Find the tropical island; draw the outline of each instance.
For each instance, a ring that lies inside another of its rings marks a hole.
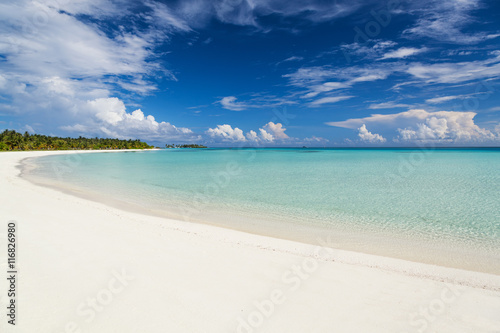
[[[31,134],[27,132],[23,134],[19,133],[14,130],[5,130],[0,135],[0,151],[18,151],[41,150],[100,150],[123,149],[150,149],[155,147],[139,140],[127,140],[104,138],[86,138],[81,136],[77,138],[49,136],[37,134]]]
[[[208,148],[207,146],[196,144],[184,144],[180,145],[170,144],[166,144],[166,148]]]

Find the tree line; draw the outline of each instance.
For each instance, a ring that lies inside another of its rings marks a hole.
[[[66,137],[66,138],[36,134],[31,134],[27,132],[23,134],[17,132],[13,130],[5,130],[0,135],[0,151],[31,150],[71,150],[80,149],[84,150],[107,149],[149,149],[155,147],[139,140],[125,140],[104,138],[85,138],[81,136],[77,138]]]
[[[166,144],[166,148],[208,148],[207,146],[196,144]]]

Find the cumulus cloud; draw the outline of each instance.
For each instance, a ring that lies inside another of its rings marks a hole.
[[[231,125],[225,124],[223,125],[217,125],[217,127],[208,129],[206,132],[210,137],[220,139],[223,141],[228,142],[246,141],[245,137],[242,130],[237,127],[233,129]]]
[[[269,122],[257,131],[251,130],[245,134],[241,129],[231,127],[233,126],[227,124],[223,125],[218,125],[214,128],[210,128],[206,132],[211,138],[225,142],[249,142],[255,144],[277,142],[285,142],[291,138],[285,133],[286,129],[279,123]]]
[[[268,132],[272,134],[274,138],[279,139],[288,139],[289,137],[286,133],[285,135],[286,128],[283,128],[282,124],[280,123],[268,122],[263,128]]]
[[[252,130],[251,130],[246,134],[246,138],[250,141],[258,141],[258,137],[256,132]]]
[[[95,116],[99,119],[108,124],[115,125],[119,122],[123,120],[125,115],[126,115],[125,106],[123,102],[117,98],[102,98],[87,102],[89,107],[95,112]]]
[[[361,140],[370,143],[382,143],[386,141],[386,139],[380,135],[378,134],[374,134],[368,131],[365,124],[364,124],[359,128],[358,129],[359,133],[358,134]]]
[[[420,123],[416,124],[416,128],[398,128],[401,140],[406,141],[441,142],[481,142],[495,140],[498,138],[495,134],[474,124],[472,115],[466,113],[458,115],[457,114],[451,115],[449,114],[444,117],[434,116],[425,119],[425,123]]]
[[[130,113],[127,112],[125,104],[119,98],[100,98],[88,102],[80,107],[80,112],[87,115],[85,122],[72,125],[62,126],[61,129],[74,133],[84,132],[125,139],[135,138],[139,137],[145,140],[157,141],[163,142],[175,140],[186,142],[198,140],[202,137],[197,135],[187,128],[177,127],[167,122],[159,122],[151,115],[145,115],[143,111],[138,109]]]
[[[327,125],[346,128],[358,129],[366,124],[370,124],[379,128],[396,131],[399,135],[395,140],[412,141],[426,141],[464,143],[468,143],[489,141],[499,139],[496,135],[489,130],[478,126],[474,122],[475,112],[442,111],[430,112],[420,109],[415,109],[407,111],[393,114],[374,114],[368,117],[349,119],[345,121],[327,123]]]
[[[402,129],[398,127],[398,131],[401,135],[401,139],[405,141],[419,140],[426,141],[439,139],[442,140],[446,138],[446,133],[448,128],[446,118],[441,118],[432,117],[425,120],[426,124],[422,123],[417,124],[417,129],[415,130],[408,128]]]
[[[190,30],[182,19],[176,19],[166,6],[152,1],[145,1],[141,13],[130,10],[137,5],[130,2],[118,2],[107,0],[66,1],[40,0],[36,1],[21,0],[14,2],[0,2],[0,53],[2,57],[0,64],[0,92],[9,104],[9,112],[37,123],[47,131],[55,131],[58,127],[70,131],[77,131],[84,135],[111,133],[115,136],[124,137],[133,134],[131,128],[125,128],[121,131],[114,126],[125,122],[132,127],[131,120],[127,118],[125,108],[110,97],[119,93],[146,95],[156,91],[155,79],[159,77],[176,79],[154,56],[156,47],[167,41],[172,33]],[[148,121],[153,131],[145,139],[160,133],[176,135],[177,131],[163,123],[150,121],[147,116],[136,129],[137,133]],[[109,19],[118,22],[126,19],[127,25],[109,25]],[[94,129],[95,123],[102,123],[102,129]],[[10,82],[6,86],[3,81]]]
[[[275,138],[274,137],[271,133],[269,133],[264,129],[260,128],[259,130],[260,132],[260,136],[263,141],[269,142],[273,142]]]

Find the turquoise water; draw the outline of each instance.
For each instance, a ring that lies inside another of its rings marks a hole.
[[[202,221],[252,232],[311,242],[319,235],[330,233],[335,237],[339,247],[414,260],[500,273],[500,149],[435,149],[431,150],[409,149],[210,149],[200,150],[178,149],[155,151],[48,156],[36,159],[37,168],[30,172],[32,176],[50,179],[80,192],[92,193],[130,203],[147,211],[192,221]]]

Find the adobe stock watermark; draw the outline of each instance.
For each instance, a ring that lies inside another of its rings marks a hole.
[[[88,297],[77,306],[75,310],[75,313],[78,318],[73,321],[70,321],[65,324],[63,331],[59,331],[62,333],[83,333],[85,324],[88,324],[95,320],[98,315],[109,307],[113,301],[115,301],[116,297],[124,291],[131,281],[135,280],[135,277],[129,274],[123,269],[119,272],[115,270],[112,273],[112,278],[107,282],[106,287],[99,290],[90,297]]]
[[[53,161],[51,165],[53,171],[59,181],[63,181],[63,176],[66,174],[72,173],[76,167],[82,163],[82,156],[79,154],[64,154],[62,162],[57,161]]]
[[[400,156],[400,160],[395,171],[386,174],[387,181],[392,185],[396,182],[407,179],[423,164],[430,154],[435,151],[440,139],[434,140],[430,140],[417,141],[417,145],[416,150],[409,153],[404,156]],[[462,112],[466,111],[469,112],[477,111],[480,107],[481,102],[490,98],[497,91],[492,83],[487,81],[481,81],[476,84],[473,93],[465,96],[473,95],[473,98],[464,98],[460,104],[456,104],[453,111]]]
[[[51,18],[62,9],[63,5],[68,3],[71,0],[49,0],[48,2],[44,3],[33,1],[32,4],[36,9],[22,16],[22,20],[20,23],[20,30],[23,37],[27,39],[40,33],[40,30],[49,24]],[[12,48],[12,53],[19,53],[21,40],[8,37],[8,41]]]
[[[461,287],[447,283],[445,283],[446,287],[442,289],[438,297],[434,298],[423,305],[415,312],[409,314],[409,325],[413,327],[412,332],[424,333],[429,331],[429,329],[434,322],[447,311],[445,310],[460,297],[463,291]],[[409,332],[401,332],[404,333],[411,333]]]
[[[477,111],[480,107],[481,101],[485,101],[489,99],[496,92],[495,85],[491,82],[483,80],[476,84],[472,98],[463,98],[462,102],[454,105],[454,111]]]
[[[303,284],[306,281],[311,278],[320,266],[320,261],[316,258],[320,258],[322,252],[330,255],[335,251],[330,236],[325,240],[318,237],[318,244],[314,249],[314,257],[307,257],[302,260],[300,264],[294,264],[282,274],[280,280],[283,285],[288,286],[285,288],[276,288],[270,291],[267,297],[261,300],[257,300],[253,302],[253,310],[244,316],[238,316],[236,330],[237,333],[252,333],[256,332],[264,325],[265,321],[269,319],[281,305],[285,303],[292,293],[297,291]]]
[[[362,46],[367,44],[371,40],[377,37],[382,32],[382,28],[386,28],[390,24],[392,20],[392,16],[391,12],[399,8],[401,4],[401,0],[388,0],[386,4],[385,8],[376,11],[371,9],[370,14],[373,19],[369,21],[361,28],[358,26],[354,27],[355,34],[353,38],[353,42]],[[341,49],[347,62],[351,63],[351,58],[344,48]]]
[[[218,195],[222,190],[228,186],[232,179],[234,177],[242,173],[242,168],[238,162],[234,161],[230,161],[225,164],[225,169],[217,172],[210,172],[211,181],[206,184],[203,189],[194,193],[191,202],[182,204],[180,208],[185,221],[189,221],[192,215],[202,213],[205,208],[210,204],[210,198]]]
[[[389,185],[394,186],[395,183],[403,181],[409,178],[425,161],[429,155],[435,151],[435,143],[431,142],[427,143],[423,143],[417,142],[417,146],[415,150],[403,156],[399,156],[399,161],[397,166],[395,170],[387,173],[385,177]]]
[[[293,119],[297,116],[294,114],[290,114],[287,109],[286,106],[285,106],[280,109],[275,108],[274,107],[272,111],[274,116],[272,117],[270,121],[273,122],[279,121],[282,125],[287,126],[289,125],[290,121],[288,120]]]

